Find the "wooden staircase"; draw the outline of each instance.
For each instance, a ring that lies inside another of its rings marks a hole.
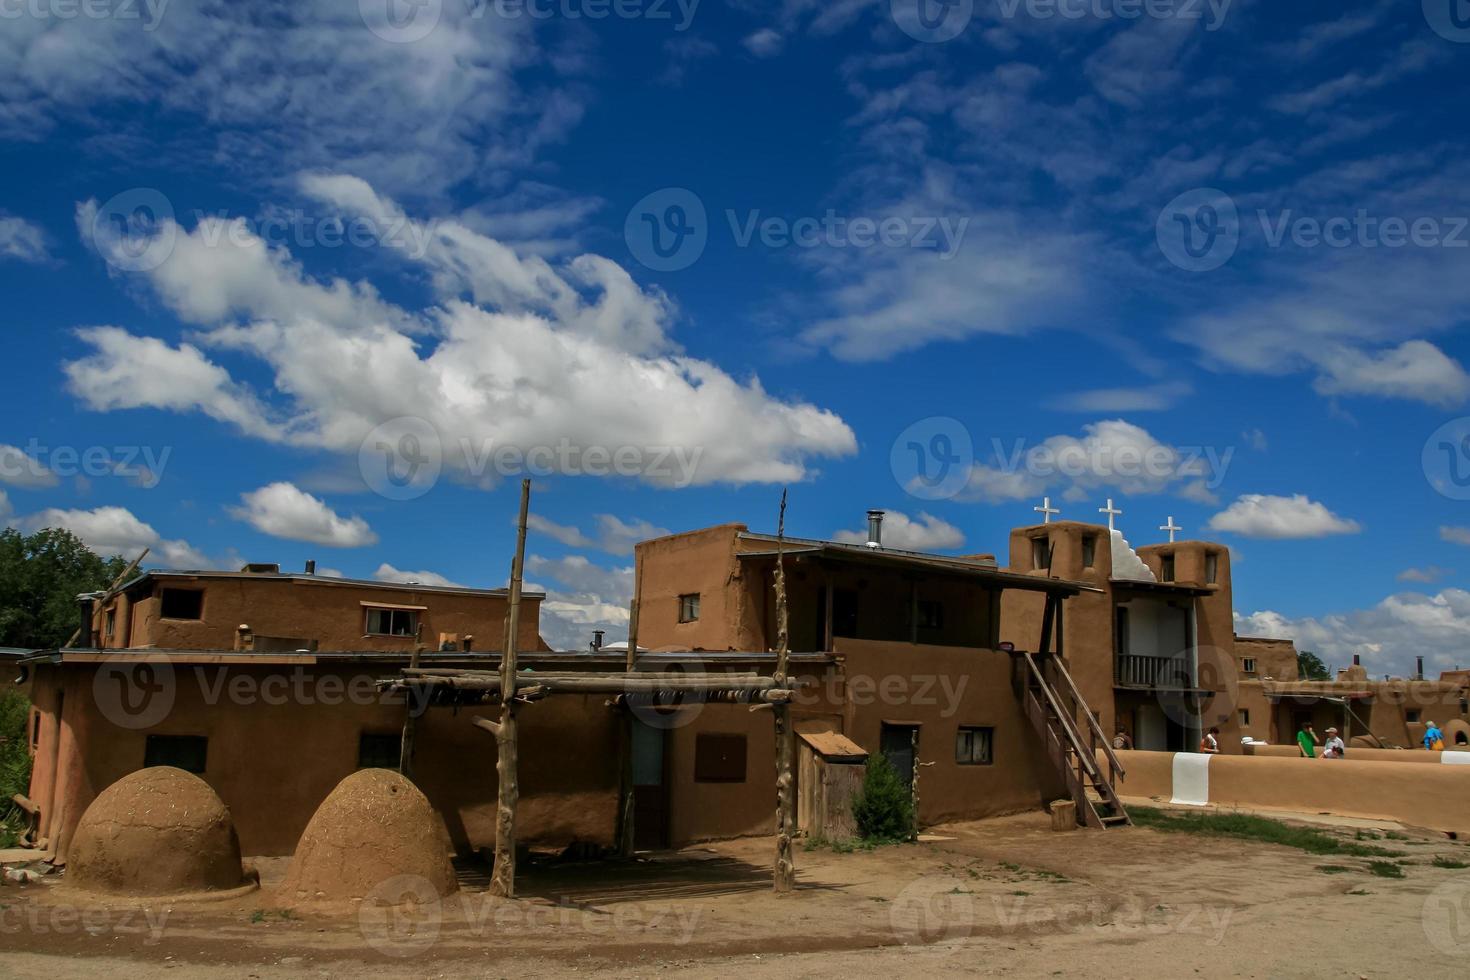
[[[1039,654],[1013,650],[1017,690],[1025,711],[1054,765],[1064,778],[1074,800],[1079,824],[1100,829],[1133,824],[1113,785],[1126,775],[1097,719],[1082,696],[1062,659],[1062,603],[1056,596],[1048,594]],[[1107,761],[1107,771],[1098,762],[1099,747]],[[1057,648],[1054,654],[1051,650],[1053,637]]]

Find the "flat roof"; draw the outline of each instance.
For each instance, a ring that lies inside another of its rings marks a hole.
[[[1154,582],[1143,580],[1119,579],[1109,579],[1115,590],[1128,590],[1172,595],[1198,597],[1213,594],[1213,590],[1208,588],[1177,583],[1167,582]]]
[[[378,663],[389,667],[410,662],[410,651],[370,651],[254,652],[212,649],[121,648],[117,649],[67,648],[58,650],[32,651],[20,661],[29,664],[86,664],[108,662],[168,662],[228,665],[327,665],[335,663]],[[776,653],[749,651],[676,651],[638,653],[634,670],[717,664],[776,663]],[[624,652],[613,655],[583,651],[519,651],[518,664],[528,668],[562,666],[623,667],[627,661]],[[426,651],[419,654],[419,666],[455,667],[462,666],[483,668],[500,664],[500,651]],[[818,652],[791,652],[788,659],[792,664],[821,665],[837,662],[833,654]]]
[[[779,556],[811,556],[847,562],[881,565],[973,578],[1010,588],[1074,595],[1081,592],[1102,592],[1098,588],[1081,582],[1028,575],[999,569],[994,560],[964,558],[881,547],[877,548],[815,539],[786,538],[783,543],[773,535],[744,532],[739,534],[740,540],[766,542],[777,547],[737,553],[739,559],[771,559]]]
[[[460,586],[446,586],[417,583],[403,583],[347,578],[301,572],[256,572],[209,570],[154,569],[142,572],[118,588],[117,592],[128,591],[150,579],[190,579],[194,578],[248,580],[292,581],[318,585],[359,587],[397,591],[407,591],[487,597],[508,597],[507,588],[478,589]],[[523,598],[544,599],[546,593],[522,590]]]

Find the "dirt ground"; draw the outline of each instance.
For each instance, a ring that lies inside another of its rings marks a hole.
[[[462,893],[448,900],[404,907],[368,902],[344,908],[307,911],[277,909],[269,896],[285,870],[281,858],[257,862],[265,887],[257,893],[218,904],[75,905],[63,882],[0,889],[0,974],[17,978],[152,976],[215,978],[513,976],[526,978],[592,974],[635,977],[676,970],[697,975],[800,978],[886,973],[895,975],[1249,977],[1463,977],[1470,973],[1470,871],[1435,866],[1433,858],[1470,864],[1470,845],[1411,831],[1374,842],[1397,851],[1403,879],[1374,876],[1363,858],[1322,857],[1274,845],[1127,829],[1054,834],[1044,813],[933,828],[944,839],[855,853],[798,849],[799,890],[779,899],[770,893],[771,840],[744,840],[700,847],[627,864],[533,862],[523,868],[519,900],[488,899],[483,871],[461,867]]]

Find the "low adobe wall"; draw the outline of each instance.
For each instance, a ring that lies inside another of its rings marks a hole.
[[[1409,749],[1403,750],[1366,748],[1349,746],[1345,761],[1414,763],[1425,764],[1452,764],[1455,760],[1463,764],[1470,764],[1470,753],[1463,750],[1432,751]],[[1244,747],[1244,756],[1301,759],[1301,752],[1295,744],[1287,745],[1256,745]],[[1320,757],[1320,745],[1316,751]]]
[[[1209,804],[1392,820],[1445,832],[1470,833],[1470,810],[1464,803],[1470,796],[1470,766],[1384,765],[1364,761],[1232,756],[1189,756],[1193,759],[1207,760],[1206,797]],[[1124,797],[1174,798],[1175,753],[1138,751],[1117,752],[1127,776],[1118,788]]]

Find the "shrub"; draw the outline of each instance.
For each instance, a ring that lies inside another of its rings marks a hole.
[[[26,726],[30,707],[28,699],[17,691],[0,692],[0,846],[12,846],[19,831],[18,823],[7,822],[4,816],[19,817],[10,803],[11,796],[28,792],[31,764]]]
[[[852,802],[853,814],[860,834],[867,840],[897,841],[913,839],[915,831],[915,816],[911,791],[885,757],[880,754],[871,756],[866,763],[862,789]]]

